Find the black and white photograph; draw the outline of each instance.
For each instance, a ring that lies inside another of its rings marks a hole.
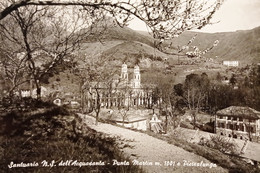
[[[0,173],[260,173],[260,0],[0,0]]]

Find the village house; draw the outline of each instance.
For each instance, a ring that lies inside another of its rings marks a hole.
[[[37,96],[36,88],[32,89],[29,88],[29,87],[25,89],[21,89],[19,94],[19,92],[16,92],[16,95],[19,95],[20,93],[21,97],[25,98],[23,97],[29,97],[36,98]],[[42,86],[40,86],[41,92],[41,97],[47,97],[49,94],[49,92],[47,88]]]
[[[215,125],[217,134],[235,138],[244,139],[242,140],[246,139],[256,141],[259,139],[260,135],[260,112],[248,107],[232,106],[231,106],[224,109],[217,111]]]

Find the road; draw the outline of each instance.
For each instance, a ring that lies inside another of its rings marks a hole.
[[[99,132],[101,132],[113,137],[115,136],[119,137],[117,142],[121,143],[121,146],[129,146],[127,147],[122,147],[123,152],[130,157],[133,162],[131,164],[135,163],[140,165],[145,170],[150,173],[156,172],[174,173],[172,172],[183,173],[219,173],[219,172],[223,173],[228,172],[227,170],[215,165],[206,159],[193,153],[187,151],[181,148],[168,143],[167,142],[153,137],[146,134],[115,126],[108,124],[100,123],[97,125],[95,125],[95,118],[85,115],[79,114],[80,116],[89,127]]]

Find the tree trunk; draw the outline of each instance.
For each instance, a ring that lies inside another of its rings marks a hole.
[[[36,90],[36,99],[39,100],[41,99],[41,87],[38,82],[39,81],[35,80]]]
[[[101,111],[97,110],[96,111],[96,123],[94,124],[98,125],[99,117],[99,112]]]
[[[99,117],[100,110],[101,106],[100,99],[100,95],[97,87],[96,90],[97,95],[95,108],[96,116],[96,125],[98,125]]]
[[[165,134],[167,134],[168,122],[168,113],[166,111],[166,116],[165,129]]]

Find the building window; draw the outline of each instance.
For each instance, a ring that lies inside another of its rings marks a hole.
[[[231,129],[231,124],[226,124],[226,128],[229,129]]]
[[[228,120],[231,120],[232,117],[228,116]]]
[[[245,125],[241,124],[240,123],[239,128],[240,131],[244,131],[244,126]]]
[[[250,119],[249,118],[249,122],[254,122],[254,120]]]
[[[251,126],[247,126],[247,132],[255,133],[253,132],[255,132],[255,128]]]

